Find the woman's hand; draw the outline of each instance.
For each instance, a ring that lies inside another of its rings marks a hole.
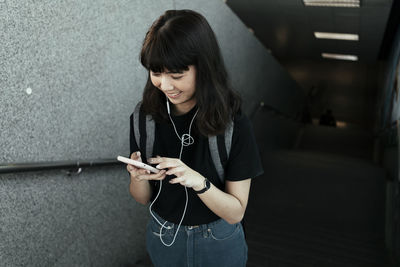
[[[155,174],[151,174],[150,171],[140,168],[138,168],[130,164],[127,164],[127,169],[131,176],[131,178],[137,181],[148,180],[161,180],[165,178],[166,176],[166,171],[162,169],[159,173]],[[142,162],[139,151],[132,153],[130,158],[134,160]]]
[[[179,159],[175,158],[159,157],[154,158],[148,158],[148,162],[152,164],[158,164],[155,168],[162,169],[169,169],[166,171],[166,175],[174,175],[177,177],[170,180],[170,184],[176,184],[178,183],[182,185],[187,187],[192,188],[197,191],[202,189],[204,185],[205,178],[200,174],[189,167]]]

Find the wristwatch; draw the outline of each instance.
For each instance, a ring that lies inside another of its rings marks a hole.
[[[194,190],[197,194],[201,194],[205,192],[209,189],[210,189],[211,185],[210,181],[206,178],[204,180],[204,185],[203,189],[202,189],[198,191]]]

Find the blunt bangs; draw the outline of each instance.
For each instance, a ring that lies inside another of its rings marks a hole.
[[[148,70],[158,73],[163,72],[166,70],[173,72],[180,72],[188,70],[190,65],[195,65],[196,61],[195,56],[189,52],[190,50],[183,40],[183,43],[176,40],[182,39],[171,35],[175,35],[175,32],[164,34],[160,31],[155,35],[149,34],[146,39],[141,54],[141,64]]]

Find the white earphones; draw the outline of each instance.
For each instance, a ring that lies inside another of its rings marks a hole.
[[[166,103],[168,115],[170,116],[170,107],[169,102],[167,97],[166,99]]]
[[[162,244],[168,247],[172,246],[175,241],[176,237],[178,233],[183,220],[186,213],[188,202],[188,195],[187,188],[185,185],[186,200],[184,209],[182,217],[179,223],[173,238],[172,242],[168,244],[164,242],[162,232],[164,228],[169,229],[171,229],[171,226],[166,227],[165,225],[167,222],[166,220],[163,225],[155,216],[152,211],[152,207],[155,202],[158,198],[160,194],[162,186],[162,180],[160,180],[160,187],[158,192],[155,198],[149,207],[149,211],[152,216],[158,223],[161,227],[159,233]],[[192,119],[189,128],[189,132],[188,134],[184,134],[180,137],[178,133],[175,125],[174,122],[171,117],[170,112],[170,107],[168,97],[166,97],[166,102],[167,110],[170,120],[172,123],[176,134],[178,138],[181,142],[181,148],[179,156],[179,159],[181,159],[184,146],[188,146],[194,144],[194,140],[192,136],[190,135],[193,122],[198,112],[198,108]]]

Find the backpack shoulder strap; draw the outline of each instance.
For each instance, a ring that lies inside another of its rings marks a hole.
[[[134,135],[136,143],[140,150],[140,139],[139,122],[139,116],[141,104],[141,102],[139,102],[136,106],[133,113],[133,121]]]
[[[233,121],[231,121],[228,126],[225,132],[225,145],[227,153],[227,159],[229,159],[229,156],[231,149],[232,142],[233,132],[234,127],[233,129],[234,124]]]
[[[213,136],[208,137],[210,151],[213,162],[218,174],[220,180],[223,184],[225,181],[225,172],[224,170],[226,166],[228,161],[232,143],[233,129],[234,124],[232,120],[228,125],[223,135]]]
[[[151,115],[147,115],[142,111],[141,106],[142,102],[140,102],[136,105],[133,116],[134,133],[136,142],[142,154],[142,159],[146,159],[152,156],[154,142],[155,134],[155,122],[152,118]]]

